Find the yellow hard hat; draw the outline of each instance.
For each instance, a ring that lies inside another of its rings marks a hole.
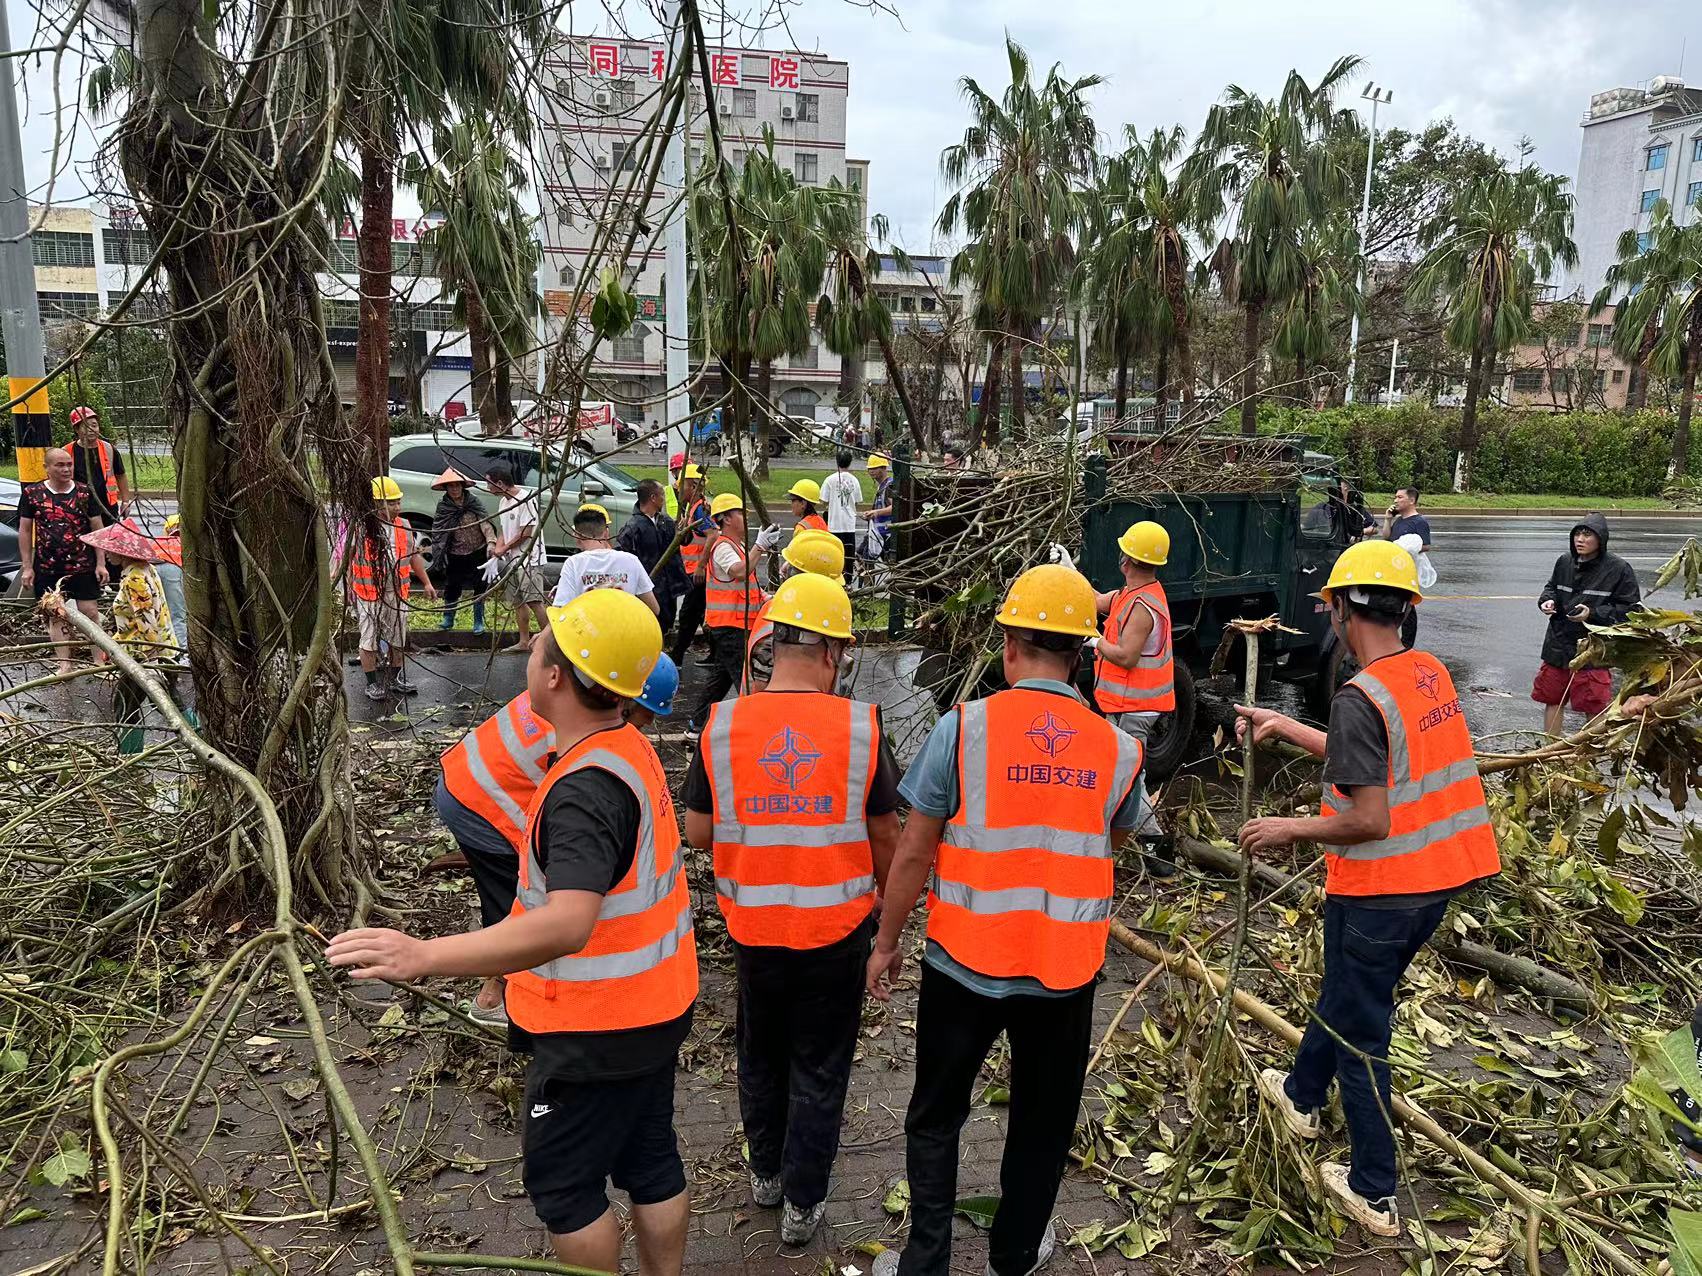
[[[714,497],[710,506],[710,512],[712,516],[717,517],[732,511],[743,512],[744,508],[742,497],[736,493],[723,493]]]
[[[620,589],[600,588],[586,592],[565,605],[545,609],[553,638],[565,657],[591,681],[620,696],[630,698],[640,694],[663,649],[663,636],[656,617],[644,602]]]
[[[813,480],[802,479],[795,482],[788,491],[788,495],[799,499],[811,504],[819,504],[822,498],[819,484]]]
[[[684,469],[682,477],[686,480],[703,480],[705,476],[701,467],[695,463],[688,463]]]
[[[1030,568],[1014,581],[996,618],[1000,624],[1009,627],[1091,637],[1097,634],[1097,609],[1095,592],[1086,577],[1074,569],[1057,563]]]
[[[852,608],[848,594],[840,583],[824,575],[802,573],[791,577],[781,584],[769,604],[766,615],[770,621],[837,639],[852,640]]]
[[[845,557],[844,545],[835,534],[817,529],[806,529],[796,532],[780,554],[784,561],[800,572],[823,576],[842,583]]]
[[[176,514],[171,514],[164,520],[163,531],[164,535],[172,535],[178,533],[180,525],[180,516]]]
[[[889,458],[882,454],[875,453],[870,455],[867,461],[866,466],[868,470],[872,470],[888,468],[890,464]]]
[[[1409,593],[1415,603],[1422,600],[1416,563],[1407,551],[1388,541],[1369,540],[1352,545],[1339,555],[1324,587],[1315,595],[1328,603],[1333,601],[1333,591],[1340,587],[1369,586],[1396,589]]]
[[[396,481],[388,476],[378,476],[372,479],[371,488],[372,499],[376,501],[398,501],[402,499],[402,492]]]
[[[1169,533],[1158,523],[1148,520],[1142,520],[1131,525],[1118,540],[1118,545],[1123,554],[1133,561],[1160,567],[1167,562],[1170,543]]]
[[[575,519],[582,515],[589,514],[594,514],[601,517],[606,521],[610,521],[608,510],[602,504],[594,502],[587,502],[581,504],[576,511]]]

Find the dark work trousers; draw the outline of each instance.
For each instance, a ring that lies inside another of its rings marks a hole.
[[[676,633],[670,655],[676,665],[683,671],[687,653],[704,619],[706,603],[704,582],[694,579],[680,601]]]
[[[463,593],[478,595],[483,586],[481,569],[486,559],[486,551],[482,548],[470,555],[445,554],[443,600],[446,618],[452,623]],[[484,617],[484,603],[475,599],[473,606],[475,623],[482,624]]]
[[[482,926],[490,927],[510,915],[517,895],[519,863],[517,852],[504,835],[486,819],[462,804],[451,794],[440,773],[434,795],[434,804],[440,819],[449,830],[467,860],[479,899]]]
[[[679,603],[678,597],[666,587],[657,586],[655,590],[659,609],[658,619],[663,633],[667,634],[674,624]]]
[[[711,651],[711,677],[697,708],[690,718],[691,729],[701,729],[706,720],[710,707],[724,697],[729,690],[743,683],[748,637],[748,631],[742,628],[721,626],[708,628]]]
[[[1007,1134],[1000,1170],[1001,1201],[990,1232],[989,1263],[997,1276],[1019,1276],[1032,1268],[1050,1218],[1074,1134],[1092,1036],[1093,984],[1059,998],[1018,994],[995,999],[978,993],[924,962],[917,1019],[915,1084],[905,1122],[907,1172],[911,1195],[911,1226],[900,1264],[900,1276],[945,1276],[949,1272],[961,1129],[970,1111],[979,1069],[1001,1030],[1009,1037],[1011,1082]]]
[[[860,1026],[866,968],[874,930],[871,918],[839,942],[814,950],[733,945],[738,978],[737,1046],[740,1105],[752,1173],[761,1177],[781,1176],[785,1198],[805,1210],[825,1199],[840,1137],[844,1104]]]
[[[1285,1086],[1289,1098],[1304,1111],[1323,1107],[1332,1077],[1338,1082],[1352,1150],[1349,1187],[1370,1201],[1393,1196],[1397,1186],[1396,1148],[1390,1125],[1392,1117],[1388,1055],[1396,985],[1419,950],[1440,923],[1446,911],[1446,900],[1408,909],[1373,909],[1335,895],[1327,898],[1324,913],[1324,963],[1322,983],[1314,1017],[1308,1024]],[[1317,1020],[1327,1024],[1351,1049],[1344,1048]]]

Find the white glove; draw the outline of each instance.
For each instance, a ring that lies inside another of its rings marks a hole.
[[[1083,643],[1084,649],[1090,652],[1096,652],[1101,644],[1102,640],[1100,636],[1096,635],[1091,637],[1086,638]]]
[[[779,543],[783,531],[778,525],[770,524],[762,529],[758,534],[755,542],[757,546],[766,552],[774,549]]]
[[[494,584],[501,573],[501,563],[498,558],[492,557],[487,559],[480,569],[483,580],[486,585]]]
[[[1061,565],[1073,569],[1075,565],[1073,557],[1070,553],[1062,544],[1054,542],[1049,545],[1049,563]]]

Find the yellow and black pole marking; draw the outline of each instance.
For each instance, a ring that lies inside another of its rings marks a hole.
[[[12,406],[14,432],[20,482],[37,482],[45,479],[45,451],[52,446],[52,432],[47,381],[27,376],[10,376],[8,398],[17,400]]]

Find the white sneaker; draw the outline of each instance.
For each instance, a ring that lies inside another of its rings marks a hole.
[[[1348,1185],[1349,1168],[1337,1163],[1324,1162],[1318,1168],[1319,1177],[1326,1194],[1339,1210],[1370,1234],[1382,1237],[1399,1237],[1401,1232],[1396,1200],[1393,1196],[1374,1201],[1364,1198]]]
[[[1033,1265],[1024,1276],[1031,1276],[1047,1264],[1055,1252],[1055,1239],[1049,1223],[1038,1247],[1036,1259]],[[990,1262],[985,1268],[985,1276],[997,1276]]]
[[[1259,1093],[1278,1110],[1288,1128],[1299,1137],[1307,1139],[1317,1139],[1321,1132],[1321,1117],[1318,1110],[1301,1110],[1286,1093],[1285,1085],[1288,1074],[1284,1071],[1274,1068],[1265,1068],[1258,1075],[1257,1086]]]
[[[770,1208],[781,1204],[783,1193],[782,1180],[780,1176],[764,1177],[751,1172],[749,1180],[753,1202],[760,1207]]]

